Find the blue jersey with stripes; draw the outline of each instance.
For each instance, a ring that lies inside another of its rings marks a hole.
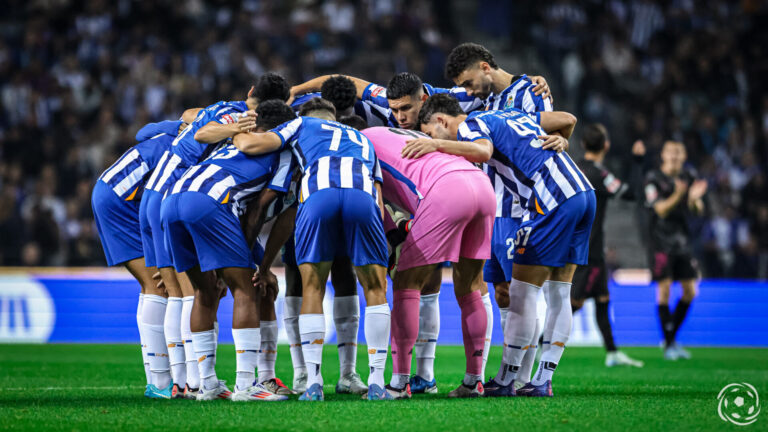
[[[491,94],[486,101],[485,106],[487,110],[506,110],[514,108],[529,113],[553,110],[552,102],[550,97],[544,98],[540,95],[535,95],[533,88],[537,85],[526,75],[521,75],[499,94]]]
[[[232,204],[233,212],[238,216],[243,214],[249,201],[265,188],[269,188],[281,192],[287,191],[291,181],[292,153],[288,150],[255,156],[247,155],[241,152],[232,144],[227,144],[214,151],[209,157],[200,163],[189,168],[173,185],[169,191],[170,195],[188,191],[205,193],[222,204]]]
[[[224,124],[235,123],[240,114],[248,110],[245,101],[236,101],[232,102],[220,101],[201,110],[195,120],[180,133],[173,142],[171,148],[162,156],[157,168],[146,184],[146,188],[160,192],[165,191],[170,181],[175,180],[172,175],[175,170],[189,167],[204,159],[223,143],[206,144],[200,143],[193,138],[196,132],[210,122],[214,121]]]
[[[379,106],[369,101],[356,100],[353,109],[354,114],[364,119],[369,127],[384,126],[391,126],[396,127],[397,123],[394,117],[388,109]],[[291,107],[298,113],[302,105],[311,99],[322,96],[320,92],[311,92],[299,96],[292,102]]]
[[[507,188],[518,196],[520,204],[514,204],[510,212],[510,217],[521,217],[524,222],[531,217],[531,213],[545,214],[552,211],[560,204],[575,194],[594,189],[586,177],[571,159],[568,154],[542,149],[543,141],[537,137],[545,134],[540,125],[540,114],[531,115],[516,109],[505,111],[488,111],[471,113],[458,129],[458,139],[465,141],[484,139],[490,140],[494,147],[492,158],[486,163],[494,169],[499,180]]]
[[[177,134],[181,121],[165,121],[157,123],[151,123],[143,127],[136,136],[139,143],[129,149],[111,166],[98,179],[109,185],[116,194],[122,199],[128,201],[140,199],[146,181],[150,173],[156,166],[161,158],[161,155],[169,149]]]
[[[299,201],[304,202],[314,191],[330,188],[350,188],[359,189],[377,197],[374,181],[382,181],[380,166],[373,147],[365,136],[355,129],[337,122],[311,117],[299,117],[277,127],[271,131],[277,134],[282,142],[282,148],[291,148],[303,173],[299,191]]]
[[[550,98],[543,98],[534,94],[533,89],[536,85],[524,74],[517,79],[508,87],[498,95],[492,95],[487,99],[489,110],[499,110],[518,109],[530,114],[545,111],[552,111],[553,107]],[[519,202],[519,198],[516,193],[505,187],[502,178],[498,177],[494,168],[488,164],[483,164],[483,169],[489,177],[494,188],[497,201],[496,217],[511,217],[518,218],[522,215],[518,213],[513,217],[512,211],[514,204]]]
[[[445,88],[434,87],[429,84],[424,83],[423,88],[424,92],[427,96],[431,96],[435,94],[449,94],[458,100],[463,112],[468,113],[483,108],[485,101],[476,97],[468,95],[465,88],[461,87]],[[364,90],[362,100],[371,102],[380,107],[384,108],[388,111],[388,115],[393,116],[389,110],[389,103],[387,97],[386,88],[375,84],[369,84]],[[397,127],[398,123],[395,119],[393,127]]]

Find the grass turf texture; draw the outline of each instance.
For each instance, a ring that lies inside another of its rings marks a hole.
[[[462,400],[447,399],[447,392],[459,385],[464,369],[463,347],[439,345],[436,360],[439,395],[415,395],[411,401],[375,402],[362,401],[355,395],[335,395],[333,389],[338,376],[338,361],[335,347],[326,346],[324,352],[325,403],[305,403],[294,400],[280,403],[236,403],[225,401],[148,400],[143,397],[144,377],[138,346],[130,345],[0,345],[0,429],[21,430],[40,429],[87,430],[104,429],[165,430],[255,429],[262,430],[412,430],[568,430],[722,430],[765,430],[767,419],[762,418],[748,428],[740,428],[723,422],[717,415],[717,394],[724,385],[734,382],[750,382],[761,392],[768,390],[768,349],[691,349],[693,360],[665,363],[658,348],[627,348],[626,352],[646,362],[644,369],[604,368],[604,350],[598,348],[568,348],[555,376],[554,399],[517,398]],[[220,378],[234,385],[234,347],[224,344],[218,349],[217,370]],[[277,375],[290,385],[292,369],[287,346],[279,346]],[[494,346],[487,372],[491,375],[498,366],[500,348]],[[367,357],[361,345],[358,357],[358,369],[365,381]]]

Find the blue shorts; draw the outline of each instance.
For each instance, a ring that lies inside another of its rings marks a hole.
[[[514,251],[514,239],[519,226],[520,221],[518,218],[500,217],[495,217],[491,242],[491,257],[486,262],[483,271],[483,281],[494,284],[511,281]]]
[[[168,196],[162,203],[161,216],[167,246],[171,254],[174,266],[177,272],[183,272],[199,264],[201,272],[229,267],[254,268],[253,251],[248,246],[238,218],[233,214],[231,205],[221,204],[206,194],[199,192],[183,192]]]
[[[553,267],[561,267],[568,263],[582,265],[587,265],[590,235],[596,208],[596,201],[594,191],[579,192],[557,206],[554,210],[545,215],[538,215],[533,219],[522,223],[517,233],[514,259],[514,263],[526,265],[537,265]]]
[[[148,204],[149,200],[148,196],[156,192],[148,190],[144,190],[139,209],[139,221],[141,236],[141,242],[145,260],[146,267],[155,267],[156,265],[155,246],[153,242],[152,230],[148,215]]]
[[[139,202],[122,200],[104,181],[97,181],[92,191],[92,207],[97,228],[108,265],[113,266],[144,256],[140,237],[139,216]]]
[[[299,205],[296,220],[295,238],[296,260],[298,264],[325,262],[333,261],[336,256],[349,256],[354,266],[373,264],[387,267],[387,242],[384,233],[380,210],[372,196],[362,190],[331,188],[312,193],[308,199]]]
[[[149,190],[145,190],[142,203],[146,208],[145,216],[150,227],[147,231],[146,224],[142,225],[142,243],[151,240],[151,246],[154,251],[154,258],[151,263],[159,268],[172,267],[173,263],[170,253],[166,246],[161,219],[161,207],[164,193]],[[147,261],[147,266],[151,266],[149,261]]]

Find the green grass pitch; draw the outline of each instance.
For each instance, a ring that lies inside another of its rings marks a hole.
[[[724,385],[733,382],[750,382],[761,392],[768,392],[768,349],[692,348],[693,360],[665,363],[658,348],[627,348],[626,352],[646,362],[644,369],[604,368],[604,351],[599,348],[568,348],[556,374],[553,399],[514,398],[500,399],[448,400],[446,394],[460,382],[464,368],[463,347],[439,345],[436,362],[439,395],[417,395],[410,401],[376,402],[361,401],[357,396],[335,395],[332,389],[339,374],[336,348],[326,345],[323,368],[326,385],[326,402],[238,403],[219,401],[206,403],[182,400],[148,400],[143,397],[143,373],[138,346],[129,345],[0,345],[0,429],[6,430],[213,430],[287,430],[308,431],[327,430],[370,431],[451,430],[474,431],[513,430],[542,431],[557,430],[628,431],[651,430],[768,430],[768,418],[761,418],[751,426],[741,428],[723,422],[717,415],[717,394]],[[220,378],[234,384],[234,350],[232,345],[219,346],[217,370]],[[291,383],[292,369],[287,346],[279,346],[278,376]],[[494,346],[487,371],[490,375],[498,365],[500,348]],[[359,348],[358,369],[363,377],[367,376],[364,346]]]

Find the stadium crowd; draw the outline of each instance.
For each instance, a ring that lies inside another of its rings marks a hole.
[[[757,2],[633,1],[556,1],[543,8],[536,2],[479,1],[476,21],[457,19],[449,2],[421,0],[355,1],[342,0],[278,2],[247,0],[235,7],[229,2],[57,1],[11,2],[0,22],[0,239],[0,265],[91,265],[104,263],[89,203],[95,177],[133,143],[135,132],[146,122],[178,117],[185,108],[207,105],[217,100],[244,99],[237,91],[265,71],[277,71],[295,84],[325,73],[341,71],[385,84],[394,72],[409,70],[436,84],[449,84],[442,75],[445,56],[466,26],[506,30],[486,33],[488,38],[506,39],[509,55],[520,54],[524,46],[536,53],[555,95],[555,103],[575,113],[581,122],[600,121],[608,125],[614,146],[609,166],[625,164],[633,141],[642,138],[649,149],[648,166],[666,138],[685,142],[690,161],[711,184],[706,216],[695,222],[698,255],[706,276],[768,277],[768,186],[765,175],[768,162],[768,93],[759,78],[765,71],[765,34],[759,31],[766,15]]]

